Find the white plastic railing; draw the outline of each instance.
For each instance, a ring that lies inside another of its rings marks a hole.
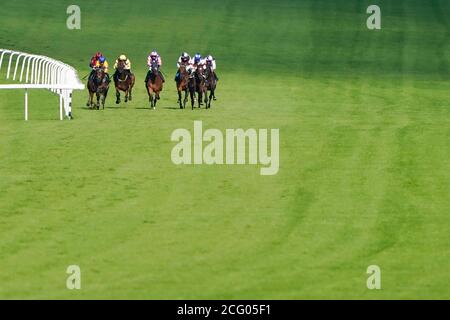
[[[61,62],[48,57],[4,49],[0,49],[0,72],[3,66],[3,60],[7,66],[6,79],[13,81],[19,81],[20,83],[0,85],[0,89],[25,89],[25,120],[28,120],[28,89],[47,89],[59,96],[60,104],[60,119],[63,120],[63,108],[67,118],[72,119],[72,94],[73,90],[83,90],[84,86],[79,79],[76,70],[70,66]]]

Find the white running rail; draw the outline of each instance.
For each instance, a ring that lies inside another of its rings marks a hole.
[[[21,82],[14,84],[0,84],[0,89],[25,89],[25,120],[28,120],[28,89],[47,89],[59,96],[60,106],[60,120],[63,120],[63,108],[67,118],[72,120],[72,94],[73,90],[83,90],[84,86],[79,79],[76,70],[72,67],[59,61],[43,56],[4,49],[0,49],[0,73],[5,60],[5,68],[7,65],[6,79]]]

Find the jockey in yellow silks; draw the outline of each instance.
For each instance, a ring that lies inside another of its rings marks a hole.
[[[127,57],[126,55],[122,54],[116,60],[114,66],[115,71],[114,78],[115,79],[117,78],[118,74],[118,66],[120,62],[123,62],[124,64],[124,70],[129,74],[127,75],[131,74],[131,62]]]

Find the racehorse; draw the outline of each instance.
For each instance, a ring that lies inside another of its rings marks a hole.
[[[205,78],[207,90],[210,91],[209,100],[209,101],[206,106],[208,108],[212,107],[211,106],[211,100],[216,100],[215,93],[215,92],[217,85],[217,81],[211,66],[207,66],[206,70],[205,71]]]
[[[153,62],[151,66],[151,74],[146,85],[150,103],[151,104],[151,108],[155,109],[156,107],[157,101],[160,100],[160,93],[163,89],[163,83],[158,64],[154,62]]]
[[[100,103],[102,104],[102,108],[105,109],[105,101],[108,93],[109,87],[109,83],[107,80],[106,74],[102,68],[96,68],[94,74],[94,76],[89,79],[87,86],[89,93],[89,97],[87,105],[90,109],[96,108],[98,111],[100,108]],[[93,98],[95,93],[97,98],[97,103],[94,105]]]
[[[116,93],[116,104],[121,103],[120,92],[121,91],[125,92],[125,103],[132,100],[132,90],[135,84],[135,76],[129,70],[125,70],[125,62],[120,60],[117,67],[117,71],[114,77]]]
[[[208,103],[209,103],[208,99],[207,90],[206,79],[204,66],[198,66],[196,72],[196,90],[198,94],[198,107],[201,108],[202,102],[203,97],[204,97],[204,101],[206,105],[206,108],[208,108]]]
[[[178,79],[176,84],[178,93],[178,101],[180,108],[181,109],[185,108],[188,98],[189,78],[189,73],[185,65],[181,65],[179,69],[179,79]],[[185,96],[184,95],[184,100],[182,103],[182,93],[184,90]]]

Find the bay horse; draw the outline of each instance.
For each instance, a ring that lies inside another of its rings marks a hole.
[[[186,65],[181,65],[178,72],[179,72],[179,78],[177,81],[176,85],[178,93],[178,101],[180,108],[181,109],[185,109],[188,98],[189,80],[190,76],[188,71]],[[182,92],[186,93],[185,94],[183,102],[182,101]]]
[[[91,109],[95,108],[99,111],[101,102],[103,110],[105,109],[105,103],[109,88],[109,83],[107,79],[106,74],[102,68],[96,68],[93,76],[88,81],[87,87],[89,92],[89,98],[87,104],[87,106]],[[95,93],[97,98],[97,102],[95,105],[93,99]]]
[[[199,65],[197,68],[196,73],[196,90],[198,94],[198,108],[201,108],[203,96],[207,107],[208,109],[208,102],[207,87],[206,82],[205,69],[203,65]]]
[[[216,101],[215,92],[217,85],[217,81],[214,72],[211,67],[212,66],[207,66],[205,72],[205,78],[207,90],[210,91],[209,100],[209,102],[207,102],[206,107],[207,109],[211,107],[211,102],[214,98]]]
[[[121,91],[125,92],[125,103],[132,100],[132,90],[135,84],[135,77],[133,73],[129,70],[125,70],[125,61],[119,61],[114,79],[116,92],[116,104],[121,103],[120,92]]]
[[[155,110],[156,108],[157,101],[160,100],[160,93],[163,89],[163,83],[158,64],[154,62],[151,66],[151,74],[146,85],[147,91],[149,96],[149,100],[152,108]]]

